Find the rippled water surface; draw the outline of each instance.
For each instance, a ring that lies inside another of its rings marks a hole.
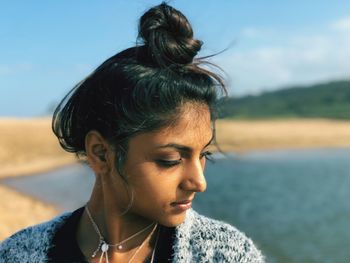
[[[254,152],[243,155],[237,155],[233,154],[225,158],[218,157],[213,165],[208,163],[206,173],[208,188],[205,194],[198,195],[194,204],[194,208],[201,213],[231,223],[251,237],[267,257],[269,262],[321,262],[330,262],[335,263],[350,262],[350,226],[350,149],[325,149],[323,150],[299,150]],[[89,197],[94,178],[90,170],[82,165],[76,165],[45,174],[23,178],[7,179],[4,183],[39,198],[43,199],[56,205],[62,210],[72,210],[84,204]]]

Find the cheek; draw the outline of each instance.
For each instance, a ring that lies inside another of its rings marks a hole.
[[[175,225],[179,224],[183,220],[182,215],[180,219],[172,218],[175,216],[170,213],[172,208],[170,204],[176,200],[179,185],[178,180],[170,177],[166,174],[163,173],[156,176],[151,176],[144,180],[140,180],[136,186],[135,184],[135,194],[134,205],[132,209],[133,212],[160,223],[164,225]]]
[[[176,195],[177,190],[180,184],[179,179],[179,169],[172,170],[161,170],[157,169],[145,166],[147,167],[139,167],[133,177],[132,183],[135,193],[135,200],[145,204],[147,202],[151,204],[156,203],[161,204],[165,203],[172,202]]]

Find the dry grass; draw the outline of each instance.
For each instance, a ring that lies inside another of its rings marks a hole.
[[[70,154],[68,154],[61,149],[56,138],[51,131],[51,126],[50,119],[46,118],[41,119],[25,119],[21,120],[15,119],[0,119],[0,178],[10,176],[23,175],[35,173],[55,168],[75,161],[74,157]]]
[[[350,147],[350,121],[342,121],[318,119],[296,119],[292,120],[273,120],[251,121],[236,121],[219,120],[217,123],[217,140],[224,151],[245,151],[261,149],[296,148],[310,148],[333,147]]]

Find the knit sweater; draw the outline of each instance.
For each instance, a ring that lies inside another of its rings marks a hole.
[[[187,213],[185,221],[175,229],[175,237],[173,247],[174,253],[173,258],[173,262],[189,263],[198,262],[216,262],[263,263],[264,259],[260,252],[254,245],[251,240],[233,226],[198,214],[194,210],[190,209]],[[47,255],[52,243],[54,235],[59,227],[63,225],[72,213],[65,213],[47,222],[27,228],[18,232],[4,241],[0,245],[0,262],[22,263],[47,262]]]

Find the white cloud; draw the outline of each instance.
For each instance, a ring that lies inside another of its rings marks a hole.
[[[331,28],[336,30],[345,31],[350,31],[350,17],[345,17],[347,18],[340,19],[332,23],[331,24]]]
[[[336,79],[350,78],[350,33],[344,29],[350,29],[350,18],[346,18],[330,23],[331,30],[322,29],[323,32],[319,32],[312,34],[289,34],[285,32],[274,32],[274,45],[261,44],[249,49],[245,49],[241,51],[233,49],[231,53],[224,58],[218,58],[217,63],[221,65],[227,72],[231,79],[232,90],[234,94],[258,93],[264,90],[271,90],[277,88],[294,85],[304,85]],[[255,29],[251,28],[247,31],[247,28],[243,33],[250,37],[264,36]]]

